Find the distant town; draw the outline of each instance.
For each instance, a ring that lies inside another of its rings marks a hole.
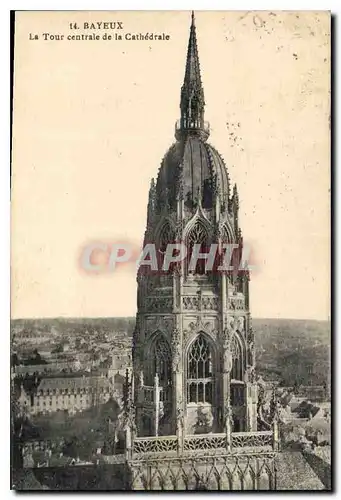
[[[133,320],[119,320],[115,322],[116,328],[106,327],[105,320],[101,320],[100,326],[91,322],[66,322],[61,326],[57,320],[49,324],[40,321],[12,322],[12,352],[11,356],[13,439],[13,464],[23,468],[38,467],[64,466],[73,463],[98,463],[102,456],[102,452],[112,456],[119,441],[118,432],[119,416],[122,409],[123,388],[126,375],[131,369],[131,336]]]
[[[93,319],[13,320],[11,327],[12,338],[11,361],[12,396],[12,445],[14,470],[39,469],[43,470],[80,465],[90,467],[117,463],[123,455],[124,439],[122,416],[125,380],[132,367],[131,344],[135,318]],[[264,332],[257,349],[257,359],[260,375],[258,382],[261,389],[259,395],[260,415],[266,416],[271,410],[272,393],[275,389],[280,408],[279,412],[282,448],[290,450],[309,451],[308,458],[313,457],[313,463],[305,473],[312,474],[313,470],[328,483],[331,474],[326,472],[330,464],[330,420],[331,416],[330,397],[330,385],[327,377],[319,379],[320,374],[311,374],[314,384],[306,384],[309,377],[300,384],[292,373],[293,384],[288,386],[286,375],[287,362],[283,368],[283,379],[278,374],[279,365],[278,360],[273,360],[278,370],[273,374],[268,358],[272,354],[266,342],[267,334],[274,341],[275,325],[281,324],[283,330],[290,323],[285,321],[255,320],[256,327]],[[312,342],[312,327],[316,328],[316,335],[321,340],[321,325],[313,322],[307,323],[297,322],[295,326],[304,324],[304,329],[308,331],[310,341],[302,334],[296,342],[302,347],[297,349],[290,344],[290,335],[285,334],[291,353],[298,350],[302,361],[308,355]],[[291,462],[293,470],[283,470],[287,481],[295,481],[294,469],[301,466],[293,461],[286,461],[286,469]],[[322,340],[314,348],[322,357],[325,352]],[[322,358],[319,363],[328,363],[328,359]],[[280,342],[275,343],[276,348],[280,350]]]

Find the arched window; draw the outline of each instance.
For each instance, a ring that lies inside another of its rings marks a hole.
[[[159,334],[153,343],[152,348],[150,353],[151,367],[151,378],[153,379],[157,373],[160,385],[167,385],[171,380],[171,353],[170,348],[166,340],[161,333]],[[153,380],[150,380],[150,383],[153,384]]]
[[[223,243],[231,243],[232,241],[231,233],[227,225],[225,223],[222,228],[222,232],[221,234]]]
[[[207,231],[204,225],[199,221],[197,221],[191,230],[188,235],[188,243],[192,246],[195,244],[205,244],[208,238]]]
[[[236,334],[233,337],[231,344],[232,364],[232,371],[231,376],[232,380],[243,381],[244,377],[244,355],[241,338],[240,340]]]
[[[149,436],[153,435],[152,427],[152,423],[151,418],[149,415],[143,415],[142,418],[141,435],[144,436]]]
[[[200,253],[209,253],[209,239],[208,234],[206,228],[202,222],[197,221],[193,227],[190,231],[187,237],[188,255],[188,264],[190,263],[192,255],[192,250],[195,244],[200,246],[196,247],[199,249]],[[189,270],[189,274],[194,274],[205,275],[205,269],[206,259],[198,259],[194,270]]]
[[[203,402],[212,403],[213,401],[213,384],[214,380],[213,371],[213,363],[212,354],[209,343],[203,335],[199,335],[190,347],[187,357],[187,401],[195,403]]]
[[[161,251],[163,254],[166,250],[168,242],[169,243],[173,243],[174,241],[174,233],[172,228],[169,222],[166,222],[163,226],[160,232],[159,237],[159,243],[158,241],[160,253]]]
[[[231,345],[232,364],[231,379],[231,390],[230,397],[232,406],[243,406],[245,402],[245,387],[243,383],[245,367],[245,354],[243,341],[237,332],[232,338]],[[244,427],[243,419],[235,417],[234,420],[234,431],[237,432],[243,431]]]
[[[167,244],[175,242],[175,236],[174,231],[170,223],[167,220],[163,226],[159,234],[157,245],[159,251],[158,254],[158,268],[160,271],[163,267],[163,262],[165,254],[167,249]],[[174,263],[170,263],[168,270],[167,270],[162,273],[168,274],[172,274],[174,267]]]

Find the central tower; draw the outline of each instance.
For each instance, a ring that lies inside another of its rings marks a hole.
[[[223,432],[226,421],[230,422],[233,432],[257,430],[257,385],[255,379],[254,341],[249,310],[249,272],[238,267],[243,243],[238,217],[239,203],[236,185],[230,191],[230,181],[224,161],[216,149],[208,143],[209,125],[204,119],[205,100],[201,78],[194,15],[192,14],[184,80],[181,90],[180,117],[175,126],[175,142],[163,158],[156,182],[151,181],[144,245],[154,242],[159,263],[163,260],[169,242],[185,244],[188,251],[187,258],[175,264],[166,272],[152,272],[149,266],[140,267],[138,273],[138,309],[133,340],[133,397],[136,410],[135,422],[138,436],[187,435]],[[222,262],[227,244],[236,246],[232,257],[233,271],[217,271],[217,264]],[[214,270],[206,270],[208,259],[202,257],[216,249]],[[196,265],[190,266],[191,258],[197,260]]]

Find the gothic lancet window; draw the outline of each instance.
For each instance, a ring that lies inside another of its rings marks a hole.
[[[157,374],[159,378],[159,382],[161,386],[165,386],[169,384],[171,380],[171,353],[170,348],[166,340],[161,333],[159,334],[153,344],[151,349],[150,356],[151,368],[150,373],[151,379]],[[151,384],[153,384],[153,380],[149,380]]]
[[[238,250],[232,246],[235,242],[232,233],[231,229],[225,223],[221,230],[221,239],[223,244],[227,244],[232,245],[227,248],[222,252],[221,261],[221,265],[227,268],[230,268],[227,272],[228,277],[230,282],[232,282],[233,272],[232,267],[234,270],[238,260]]]
[[[231,381],[231,390],[230,397],[232,406],[243,406],[245,399],[245,388],[243,383],[244,377],[244,367],[245,359],[242,340],[239,338],[238,334],[235,334],[232,340],[231,345],[232,362]],[[235,423],[234,430],[239,431],[243,430]]]
[[[174,242],[174,233],[169,222],[166,222],[163,226],[160,232],[159,241],[159,248],[160,252],[165,253],[168,244]]]
[[[244,377],[244,354],[242,346],[242,342],[235,334],[231,343],[232,364],[232,371],[231,376],[232,380],[243,381]]]
[[[199,249],[200,253],[209,253],[209,240],[207,231],[204,225],[199,221],[197,221],[189,233],[187,239],[188,250],[188,254],[189,264],[191,259],[193,247],[195,245],[199,245]],[[205,269],[206,259],[198,259],[194,270],[189,270],[189,274],[204,275],[205,273]]]
[[[213,403],[213,366],[212,353],[209,344],[203,335],[199,335],[192,345],[190,347],[187,357],[187,401],[190,403]]]
[[[199,244],[204,244],[207,240],[207,232],[205,226],[199,221],[197,221],[194,226],[190,232],[188,236],[188,241],[190,245]]]
[[[163,268],[163,262],[165,254],[167,249],[167,245],[175,242],[175,236],[174,231],[169,222],[167,220],[163,226],[160,231],[157,243],[158,249],[159,250],[158,255],[158,268],[159,270]],[[171,274],[174,268],[174,263],[171,263],[168,270],[164,272],[167,274]]]
[[[230,232],[227,226],[224,224],[222,228],[222,239],[223,243],[230,243],[232,242],[232,238],[231,237]]]

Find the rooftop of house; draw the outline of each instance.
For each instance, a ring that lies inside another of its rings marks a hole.
[[[93,389],[110,388],[111,386],[110,381],[106,377],[98,376],[84,376],[80,377],[59,377],[53,378],[51,377],[42,379],[38,387],[38,391],[68,390],[87,389],[91,388]]]
[[[75,362],[65,361],[56,361],[52,363],[41,364],[37,365],[19,365],[15,367],[15,372],[19,375],[32,374],[35,372],[44,372],[59,371],[59,370],[72,368]]]
[[[305,400],[300,403],[293,411],[293,413],[297,414],[300,418],[305,418],[314,417],[318,414],[321,409],[320,406],[313,403]]]

